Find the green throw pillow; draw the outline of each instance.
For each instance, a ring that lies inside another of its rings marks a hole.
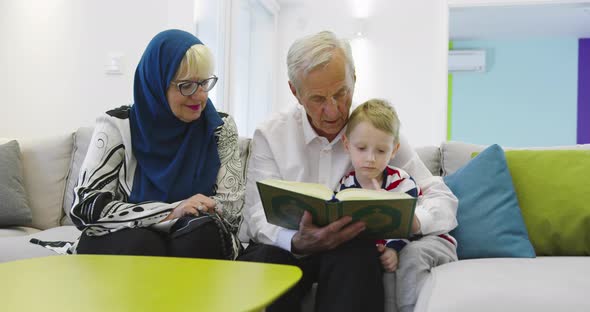
[[[507,162],[512,178],[521,210],[528,232],[529,238],[538,256],[590,256],[590,150],[517,150],[505,152]]]

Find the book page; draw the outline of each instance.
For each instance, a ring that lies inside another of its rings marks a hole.
[[[389,192],[382,190],[375,190],[355,188],[351,188],[340,191],[336,194],[336,198],[341,201],[348,200],[369,200],[392,199],[404,199],[411,198],[413,197],[405,193],[397,192]]]
[[[302,194],[321,199],[326,200],[331,200],[334,194],[334,192],[324,185],[315,183],[310,183],[290,181],[274,179],[267,179],[258,182],[261,183]]]

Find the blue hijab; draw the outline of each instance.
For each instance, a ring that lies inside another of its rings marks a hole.
[[[211,101],[208,98],[206,106],[199,119],[189,123],[182,122],[173,114],[166,97],[167,90],[187,50],[193,45],[203,43],[192,34],[179,30],[167,30],[156,35],[148,45],[136,69],[134,81],[134,103],[130,110],[130,127],[133,153],[137,161],[132,192],[128,202],[135,203],[150,201],[160,201],[170,203],[186,199],[198,193],[208,196],[215,195],[215,184],[220,165],[217,144],[214,134],[215,129],[223,123]]]

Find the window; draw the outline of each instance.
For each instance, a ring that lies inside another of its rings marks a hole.
[[[276,82],[277,18],[279,7],[274,0],[229,0],[217,1],[213,3],[197,0],[195,14],[198,35],[212,48],[216,61],[217,74],[220,78],[218,85],[210,95],[218,110],[226,111],[233,116],[236,121],[240,136],[252,137],[254,131],[258,124],[267,118],[272,111],[273,103],[275,99]]]

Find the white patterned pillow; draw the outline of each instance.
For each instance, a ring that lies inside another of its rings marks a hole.
[[[71,160],[64,193],[63,207],[64,215],[61,221],[61,225],[73,225],[73,223],[68,215],[74,200],[74,188],[77,183],[80,169],[86,155],[93,132],[93,127],[82,127],[77,130],[74,136],[74,142]]]

